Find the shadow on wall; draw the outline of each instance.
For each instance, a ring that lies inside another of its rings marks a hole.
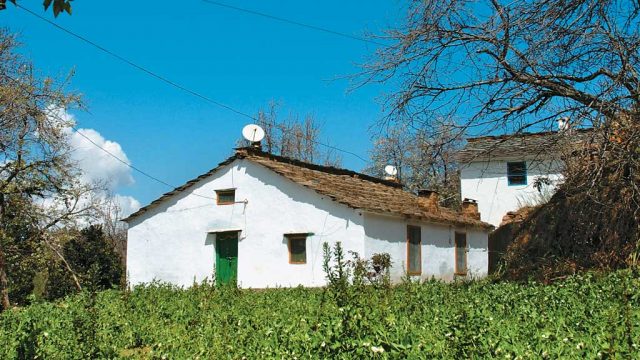
[[[356,225],[363,225],[362,217],[355,216],[353,210],[347,206],[331,199],[332,198],[296,183],[291,180],[268,169],[258,164],[252,163],[243,159],[246,174],[257,179],[266,186],[272,186],[277,189],[288,197],[294,202],[308,204],[326,213],[330,213],[337,217],[341,217],[348,221],[347,225],[352,222]],[[341,209],[336,214],[336,208]]]
[[[208,193],[201,189],[213,181],[222,177],[225,173],[225,169],[232,169],[233,166],[225,165],[212,174],[206,176],[202,175],[195,179],[189,181],[175,189],[162,195],[143,207],[150,207],[139,216],[129,221],[129,228],[136,226],[146,219],[165,212],[172,213],[178,213],[210,206],[215,203],[215,198],[204,196]],[[189,208],[181,208],[174,211],[168,210],[183,200],[189,197],[193,197],[194,192],[198,197],[200,204]],[[179,191],[175,190],[186,185],[186,188]],[[187,185],[192,182],[194,184]]]

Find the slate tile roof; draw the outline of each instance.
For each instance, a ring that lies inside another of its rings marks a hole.
[[[239,148],[234,156],[226,160],[210,171],[163,195],[158,199],[134,213],[122,221],[128,221],[147,211],[151,207],[161,202],[166,198],[186,189],[197,182],[211,175],[220,168],[238,159],[244,159],[263,166],[280,175],[300,185],[304,186],[337,202],[355,209],[376,213],[398,216],[434,223],[492,229],[492,225],[469,217],[444,207],[428,207],[420,205],[418,196],[404,190],[400,184],[344,169],[308,163],[263,152],[254,148]]]
[[[486,136],[467,139],[467,144],[457,155],[458,162],[467,163],[475,161],[482,161],[490,159],[515,158],[527,157],[540,158],[551,158],[556,156],[559,151],[569,145],[583,144],[590,141],[594,134],[593,129],[572,129],[562,132],[551,132],[523,133],[510,135],[490,136]]]

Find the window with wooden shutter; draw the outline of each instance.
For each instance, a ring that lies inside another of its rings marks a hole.
[[[217,204],[219,205],[223,205],[234,204],[235,202],[235,189],[224,189],[222,190],[216,190],[217,198]]]
[[[407,271],[409,275],[421,275],[421,229],[419,226],[415,226],[409,225],[407,228]]]
[[[307,234],[294,234],[292,235],[285,235],[288,241],[289,257],[289,264],[306,264],[306,248]]]
[[[455,273],[458,275],[467,275],[467,240],[466,233],[461,233],[455,232]]]

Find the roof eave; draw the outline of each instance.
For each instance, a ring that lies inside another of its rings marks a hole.
[[[452,225],[459,226],[467,226],[491,231],[496,228],[494,225],[484,222],[477,220],[468,219],[470,221],[450,221],[443,219],[436,219],[427,217],[404,214],[392,212],[383,211],[368,209],[359,208],[355,210],[357,210],[366,213],[396,218],[407,219],[411,219],[431,224],[438,225],[443,225],[448,226]]]
[[[177,187],[170,191],[163,194],[145,206],[140,208],[139,210],[120,220],[128,224],[133,220],[161,203],[166,199],[174,195],[191,187],[204,178],[211,176],[221,168],[229,164],[238,159],[245,158],[242,154],[237,153],[219,163],[216,167],[197,177],[188,181],[182,185]]]

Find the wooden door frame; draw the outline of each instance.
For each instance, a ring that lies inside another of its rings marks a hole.
[[[466,232],[458,231],[454,231],[454,271],[455,275],[466,276],[468,272],[468,240]],[[463,272],[459,271],[458,266],[458,244],[457,239],[458,235],[464,235],[465,241],[464,253],[464,257],[465,271]]]

